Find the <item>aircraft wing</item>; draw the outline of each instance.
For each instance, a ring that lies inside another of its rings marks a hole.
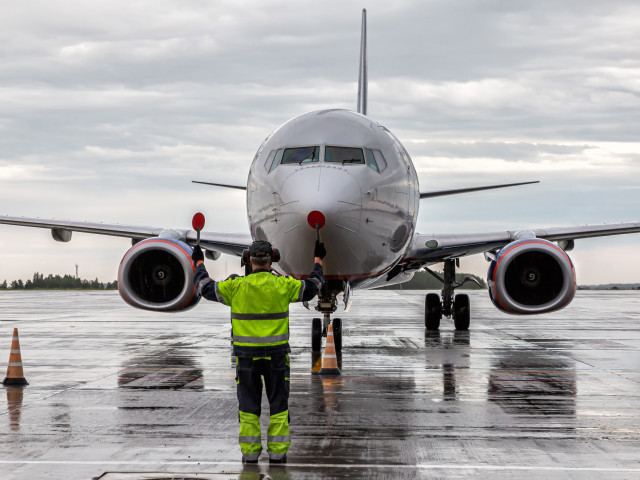
[[[196,232],[192,230],[179,230],[155,227],[134,226],[49,219],[4,216],[0,216],[0,224],[5,224],[50,229],[55,240],[65,242],[71,241],[71,232],[78,232],[127,238],[137,241],[153,237],[164,236],[181,240],[194,246],[196,242]],[[201,234],[201,246],[208,250],[240,256],[243,249],[248,248],[252,241],[251,236],[247,234],[203,232]]]
[[[499,250],[499,249],[515,240],[529,236],[557,242],[588,238],[635,233],[640,233],[640,223],[622,223],[613,225],[590,225],[575,227],[558,227],[517,231],[509,231],[489,233],[467,234],[446,234],[442,235],[430,234],[415,234],[411,247],[402,261],[406,269],[419,268],[423,265],[441,262],[445,260],[475,254]]]

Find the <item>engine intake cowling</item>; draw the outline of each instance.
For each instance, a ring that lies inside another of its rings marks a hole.
[[[192,248],[185,243],[177,240],[157,237],[144,240],[137,243],[127,251],[121,262],[118,273],[118,287],[120,295],[128,304],[141,309],[156,311],[175,311],[189,309],[196,305],[200,299],[194,285],[195,266],[191,258]]]
[[[561,248],[551,242],[541,239],[532,238],[515,241],[502,248],[491,263],[488,274],[488,282],[490,298],[497,307],[509,313],[520,314],[536,314],[554,311],[563,308],[571,302],[576,291],[575,271],[571,260]]]

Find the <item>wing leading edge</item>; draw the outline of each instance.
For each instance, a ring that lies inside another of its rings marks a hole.
[[[196,242],[196,232],[192,230],[169,229],[165,228],[84,222],[60,220],[4,216],[0,216],[0,224],[50,229],[55,240],[66,242],[71,239],[71,232],[76,232],[129,238],[134,242],[153,237],[165,236],[181,240],[194,246]],[[201,244],[205,249],[233,255],[241,256],[243,250],[251,244],[253,238],[248,234],[201,232]]]
[[[441,262],[449,259],[498,250],[508,244],[524,236],[535,237],[555,242],[570,241],[579,239],[636,233],[640,233],[640,222],[636,223],[624,223],[612,225],[589,225],[578,227],[558,227],[517,231],[469,234],[449,234],[437,235],[415,234],[412,245],[402,263],[411,265],[408,269],[419,268],[424,265]]]
[[[506,184],[502,184],[485,186],[455,189],[447,190],[424,192],[420,193],[420,199],[430,198],[468,193],[479,191],[483,191],[487,190],[505,188],[509,187],[533,184],[539,183],[539,181],[530,181],[526,182],[523,182]]]

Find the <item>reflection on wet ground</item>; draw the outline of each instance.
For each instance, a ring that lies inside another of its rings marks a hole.
[[[20,386],[10,386],[6,387],[5,386],[7,403],[7,410],[9,421],[9,426],[12,431],[18,431],[20,426],[20,422],[23,399],[23,391],[24,387]]]
[[[441,370],[443,391],[442,397],[444,401],[450,401],[457,400],[458,396],[458,389],[456,381],[456,372],[460,369],[468,369],[470,365],[470,353],[469,349],[471,332],[467,331],[463,331],[459,332],[455,331],[445,333],[438,331],[425,331],[425,352],[426,368],[429,369]]]
[[[54,478],[87,479],[104,475],[104,480],[166,478],[284,479],[293,478],[406,478],[515,477],[550,478],[582,477],[633,478],[640,474],[640,294],[580,292],[573,305],[559,313],[523,318],[504,315],[494,309],[483,292],[471,293],[474,318],[470,332],[457,332],[445,321],[440,332],[424,332],[422,293],[358,292],[352,310],[343,316],[342,377],[311,375],[310,314],[299,305],[292,307],[292,383],[290,407],[293,442],[287,467],[270,467],[263,457],[259,465],[243,468],[237,445],[238,426],[234,363],[230,353],[228,309],[208,302],[188,312],[168,316],[130,309],[112,292],[98,294],[1,292],[0,299],[0,361],[8,357],[12,328],[19,326],[23,361],[31,385],[24,388],[5,388],[6,404],[0,411],[0,466],[3,478]],[[163,476],[162,472],[183,472],[178,476]],[[1,331],[7,331],[4,354]],[[262,411],[269,412],[265,398]]]
[[[129,359],[118,373],[118,386],[122,388],[145,389],[183,389],[204,390],[203,372],[194,358],[187,353],[180,354],[173,348],[163,348],[150,353]]]
[[[572,359],[555,355],[545,351],[535,350],[531,350],[523,352],[505,352],[493,361],[492,372],[489,376],[488,399],[499,404],[507,413],[542,417],[559,416],[574,417],[576,413],[576,376],[575,363]]]

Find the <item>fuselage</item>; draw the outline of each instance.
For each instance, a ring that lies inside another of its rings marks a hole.
[[[303,279],[310,271],[317,232],[308,214],[320,212],[325,224],[320,230],[320,238],[325,244],[328,254],[324,263],[325,277],[330,280],[348,280],[351,286],[365,286],[397,264],[410,244],[415,228],[419,205],[419,187],[415,168],[404,147],[390,131],[363,115],[345,110],[323,110],[300,115],[283,124],[264,141],[255,156],[249,175],[247,189],[248,220],[253,238],[267,240],[282,251],[282,258],[275,268],[281,273]]]

